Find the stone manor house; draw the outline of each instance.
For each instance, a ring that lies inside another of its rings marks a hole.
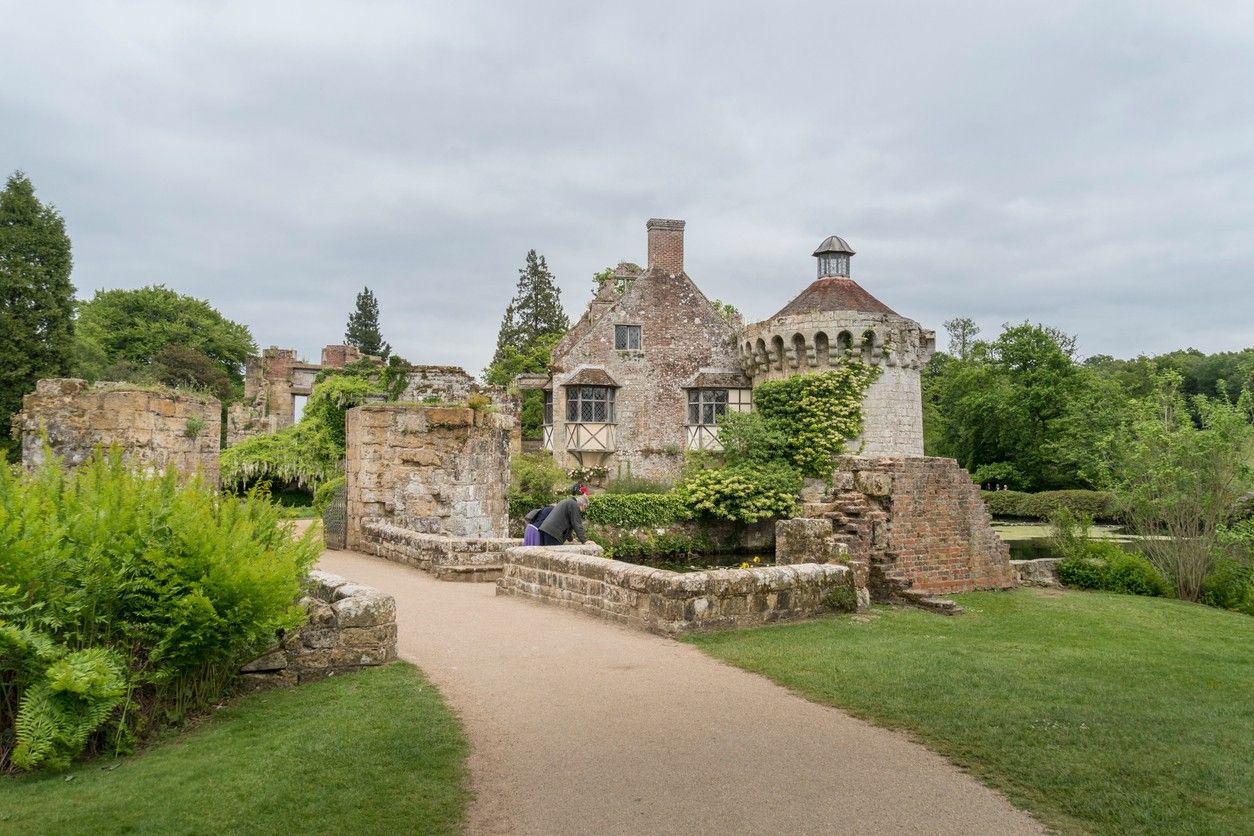
[[[831,235],[816,248],[817,278],[772,317],[747,326],[727,320],[684,271],[684,220],[651,219],[647,223],[647,266],[620,263],[577,322],[552,351],[548,374],[520,376],[518,387],[545,391],[544,445],[566,469],[601,470],[613,477],[673,478],[681,468],[684,450],[719,449],[717,420],[728,411],[751,411],[754,385],[800,373],[820,372],[855,359],[883,370],[864,400],[865,431],[848,452],[868,456],[923,456],[920,370],[934,352],[935,333],[898,314],[850,278],[851,247],[841,238]]]

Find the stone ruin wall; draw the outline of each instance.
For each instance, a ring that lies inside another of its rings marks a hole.
[[[397,630],[394,598],[376,589],[356,584],[336,575],[315,570],[308,573],[309,594],[298,602],[309,616],[306,624],[281,636],[278,645],[241,669],[241,678],[247,687],[258,688],[300,684],[387,663],[397,658]]]
[[[939,595],[981,589],[997,589],[1015,586],[1008,548],[992,529],[990,515],[970,475],[952,459],[929,457],[864,458],[841,457],[833,477],[832,494],[803,506],[803,516],[830,520],[836,542],[845,544],[851,557],[869,561],[876,600],[891,600],[902,591],[925,595]]]
[[[34,393],[24,396],[22,410],[14,419],[14,431],[20,435],[23,466],[30,470],[44,463],[44,433],[52,452],[72,467],[82,463],[97,446],[118,445],[129,460],[149,470],[160,471],[171,465],[185,478],[200,472],[210,485],[218,484],[221,422],[221,408],[218,399],[176,391],[140,387],[133,384],[103,382],[89,385],[82,379],[62,378],[40,380]]]
[[[362,360],[364,355],[351,345],[329,345],[322,348],[320,364],[299,361],[297,350],[270,346],[259,356],[250,358],[246,366],[244,400],[228,407],[226,446],[232,446],[254,436],[275,433],[295,423],[294,396],[311,394],[316,376],[322,369],[339,369]],[[483,394],[503,413],[518,421],[521,411],[521,400],[502,387],[482,385],[460,367],[435,365],[411,365],[407,385],[398,398],[401,402],[419,403],[426,399],[464,403],[471,394]],[[515,450],[521,449],[521,430],[515,427]]]
[[[513,596],[561,607],[634,628],[669,636],[692,631],[737,628],[817,616],[837,611],[864,610],[869,604],[865,564],[813,564],[713,570],[679,573],[604,558],[597,546],[517,547],[506,551],[502,577],[497,581],[496,594]]]
[[[362,528],[366,523],[381,523],[421,534],[463,538],[503,538],[507,532],[510,443],[513,420],[501,414],[464,408],[380,403],[349,409],[346,419],[346,468],[347,548],[372,553],[372,547]]]

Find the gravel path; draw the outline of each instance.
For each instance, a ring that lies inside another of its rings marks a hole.
[[[560,610],[494,595],[494,585],[439,582],[415,569],[348,552],[327,551],[319,567],[384,590],[397,597],[400,656],[423,668],[462,719],[473,749],[469,762],[476,799],[469,810],[468,831],[473,834],[748,833],[1042,833],[1041,825],[944,759],[901,736],[800,698],[764,679],[711,659],[689,646]]]

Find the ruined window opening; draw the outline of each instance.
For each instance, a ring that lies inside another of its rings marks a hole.
[[[711,425],[716,424],[719,418],[726,414],[728,402],[728,389],[689,389],[688,418],[689,425]]]
[[[308,399],[308,395],[293,395],[293,417],[295,423],[301,420]]]
[[[543,424],[550,427],[553,423],[553,400],[554,394],[550,389],[543,392],[544,399],[543,418]]]
[[[614,423],[614,391],[613,387],[597,386],[567,386],[566,418],[567,422]]]
[[[615,325],[615,348],[618,350],[641,350],[641,326],[631,325]]]

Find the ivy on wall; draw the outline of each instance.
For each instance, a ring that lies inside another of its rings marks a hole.
[[[864,423],[862,404],[867,389],[880,373],[879,367],[853,362],[820,374],[799,375],[782,380],[763,383],[754,389],[754,412],[727,415],[720,423],[720,436],[729,466],[751,463],[762,465],[786,464],[805,476],[824,477],[830,475],[833,457],[841,453],[846,442],[862,434]]]

